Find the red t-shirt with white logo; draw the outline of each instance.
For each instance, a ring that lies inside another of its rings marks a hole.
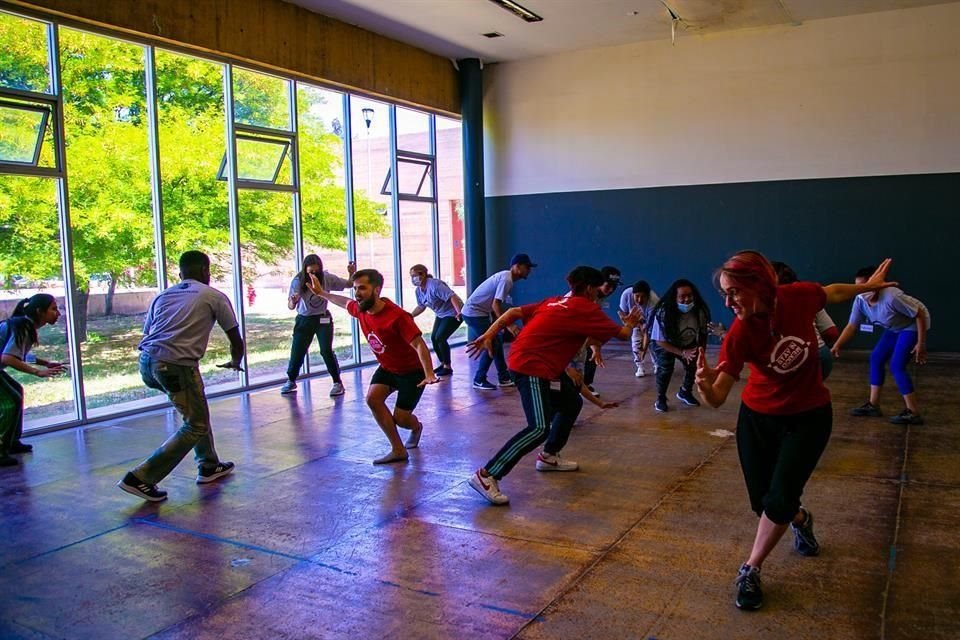
[[[346,309],[350,315],[357,318],[363,334],[381,366],[389,372],[400,375],[406,374],[422,369],[417,352],[409,343],[422,333],[410,314],[388,299],[382,298],[385,305],[380,312],[373,314],[361,311],[357,302],[353,299],[348,303]]]
[[[742,396],[743,403],[754,412],[773,415],[791,415],[822,407],[831,401],[830,393],[823,383],[813,318],[826,302],[826,294],[818,283],[801,282],[777,287],[776,304],[772,320],[769,315],[751,316],[745,322],[735,319],[722,344],[718,369],[738,379],[745,362],[750,365],[750,374]]]
[[[605,343],[619,333],[620,327],[609,318],[596,303],[582,296],[560,296],[520,307],[524,325],[513,344],[508,357],[508,365],[511,370],[530,376],[534,376],[552,380],[560,376],[588,337]]]

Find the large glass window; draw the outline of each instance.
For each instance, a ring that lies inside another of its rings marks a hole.
[[[341,94],[298,83],[298,127],[304,255],[317,254],[323,262],[324,269],[343,278],[348,278],[347,266],[349,261],[347,214],[345,194],[344,126],[343,99]],[[334,329],[334,351],[341,366],[353,362],[353,342],[352,325],[349,315],[338,306],[330,304],[328,308],[333,317]],[[382,216],[370,210],[369,203],[364,200],[356,210],[364,225],[378,225],[385,232]],[[324,371],[326,367],[315,343],[309,353],[310,372]],[[291,277],[299,265],[291,265]]]
[[[60,29],[66,145],[75,279],[76,339],[80,345],[87,407],[94,416],[99,408],[115,410],[116,405],[156,394],[144,386],[138,374],[137,348],[147,308],[157,289],[149,158],[149,141],[145,87],[145,50],[141,46],[70,29]]]
[[[66,375],[48,380],[15,374],[26,385],[26,429],[98,417],[166,401],[140,381],[136,356],[145,314],[156,293],[179,280],[178,258],[185,250],[202,250],[211,257],[211,285],[224,293],[242,316],[249,370],[244,376],[215,366],[229,358],[229,343],[220,327],[214,327],[201,369],[210,393],[282,379],[286,368],[294,312],[286,306],[289,284],[305,254],[318,253],[327,271],[346,278],[350,256],[360,268],[377,268],[385,277],[384,295],[411,310],[417,302],[406,271],[419,263],[463,293],[463,233],[458,122],[386,103],[342,94],[269,74],[86,32],[0,11],[0,260],[0,319],[10,313],[18,300],[41,290],[53,294],[64,312],[59,325],[42,328],[35,353],[45,359],[73,362]],[[335,324],[334,348],[341,365],[355,364],[353,323],[343,310],[331,308]],[[305,366],[310,374],[326,368],[315,346]],[[420,318],[426,333],[432,326],[432,313]],[[364,341],[361,362],[375,360]]]
[[[466,285],[466,260],[463,201],[463,172],[461,126],[460,120],[436,116],[436,153],[438,208],[439,275],[465,301],[467,296]],[[451,341],[466,339],[466,329],[464,324],[451,339]]]
[[[358,269],[371,268],[378,270],[384,277],[383,296],[399,303],[396,286],[397,274],[394,264],[394,246],[390,196],[381,193],[381,187],[391,165],[390,141],[391,131],[388,104],[361,98],[352,98],[351,102],[354,196],[357,262]],[[375,359],[365,340],[360,341],[362,362],[371,362]]]
[[[48,293],[56,298],[62,312],[64,311],[64,282],[59,234],[57,183],[54,179],[0,174],[0,282],[0,318],[8,318],[19,301],[38,293]],[[8,368],[8,372],[24,386],[25,424],[34,427],[75,419],[76,413],[72,380],[73,368],[69,366],[65,374],[51,378],[40,378]],[[39,343],[28,357],[39,357],[45,360],[70,362],[67,343],[68,319],[65,313],[56,325],[42,327],[38,333]]]
[[[169,285],[179,281],[178,258],[186,250],[201,250],[211,257],[211,286],[222,291],[235,305],[227,183],[216,178],[225,153],[224,67],[220,64],[158,49],[155,56],[156,68],[158,130],[164,240],[166,260],[165,270]],[[200,365],[208,390],[227,388],[240,383],[236,372],[215,366],[229,360],[229,342],[220,327],[213,326],[207,353]]]

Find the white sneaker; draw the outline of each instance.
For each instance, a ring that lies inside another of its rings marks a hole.
[[[285,395],[297,393],[298,389],[295,381],[288,381],[281,387],[280,392],[283,395]]]
[[[329,392],[330,397],[334,397],[341,396],[345,394],[345,389],[342,383],[334,383],[331,388],[330,393]]]
[[[471,487],[486,499],[493,505],[503,505],[508,504],[509,498],[500,492],[497,480],[491,476],[487,477],[482,477],[478,469],[471,477],[468,482]]]
[[[635,377],[640,378],[645,377],[646,373],[644,368],[642,364],[641,364],[639,365],[638,365],[635,373]]]
[[[538,455],[535,468],[539,471],[555,471],[566,472],[578,470],[579,466],[577,462],[567,460],[563,460],[559,454],[555,455],[549,454],[542,450]]]

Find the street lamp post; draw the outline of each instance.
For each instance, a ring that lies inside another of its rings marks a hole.
[[[375,111],[370,107],[366,107],[361,110],[366,127],[367,184],[367,197],[372,199],[371,183],[372,185],[371,150],[370,136],[371,134],[371,127]],[[371,233],[368,237],[370,267],[375,269],[374,248],[373,237]]]

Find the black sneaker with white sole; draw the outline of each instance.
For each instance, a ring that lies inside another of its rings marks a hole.
[[[156,485],[145,483],[140,480],[129,471],[117,485],[120,489],[130,494],[151,502],[159,502],[167,499],[167,492],[159,489]]]
[[[665,412],[669,411],[669,409],[666,398],[665,396],[658,396],[658,397],[654,405],[655,410],[658,412]]]
[[[198,475],[196,481],[197,484],[204,484],[213,482],[229,474],[234,470],[235,466],[234,462],[221,462],[214,467],[207,469],[200,467],[198,470]]]
[[[696,398],[691,391],[681,388],[676,394],[676,398],[682,402],[686,405],[691,406],[700,406],[700,402]]]

